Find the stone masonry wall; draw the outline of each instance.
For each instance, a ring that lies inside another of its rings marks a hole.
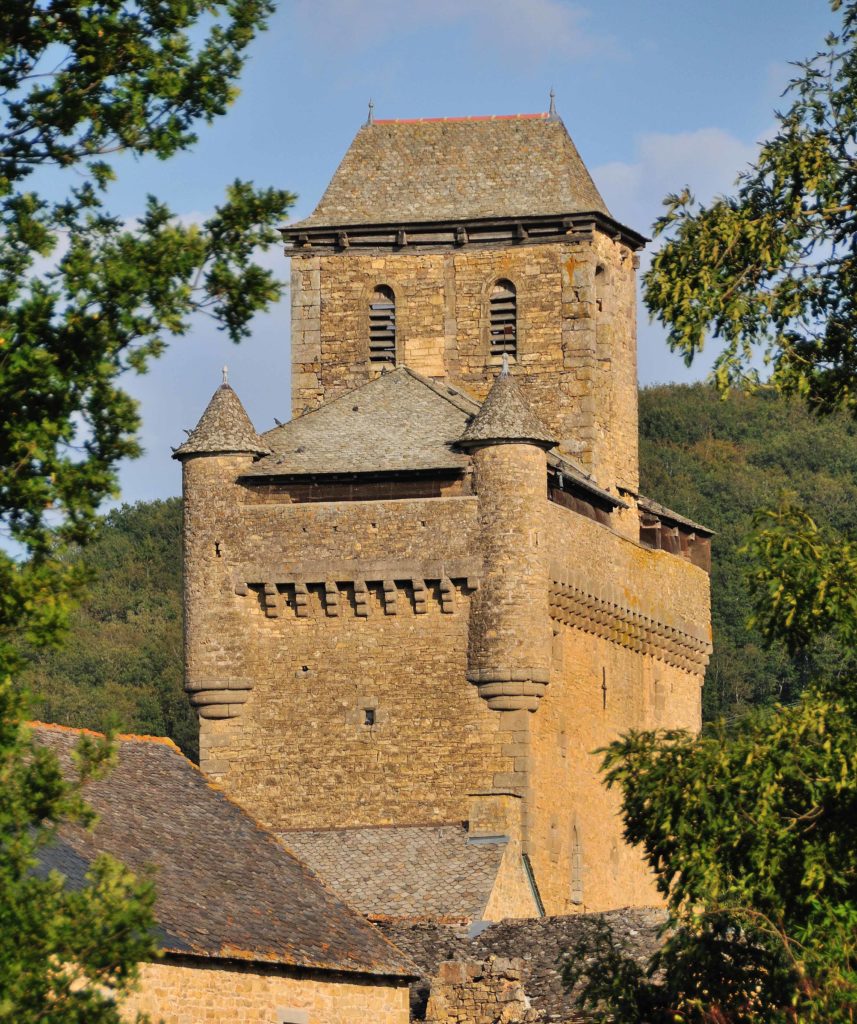
[[[220,536],[220,557],[209,538],[199,533],[190,547],[226,570],[228,586],[220,580],[208,598],[198,583],[188,589],[193,600],[208,609],[204,620],[209,636],[196,638],[200,645],[230,651],[248,684],[238,715],[201,718],[201,765],[256,817],[273,829],[460,821],[466,819],[468,793],[489,787],[497,775],[514,769],[514,755],[504,753],[500,717],[489,710],[467,678],[469,609],[481,577],[475,497],[442,499],[273,505],[240,504],[205,527]]]
[[[168,960],[160,963],[142,965],[140,990],[123,1005],[123,1017],[131,1022],[138,1012],[149,1014],[152,1020],[170,1024],[223,1024],[227,1021],[245,1024],[353,1024],[357,1021],[370,1021],[374,1024],[407,1024],[409,1017],[407,983],[398,981],[316,972],[287,972],[280,968],[207,963],[204,967],[188,961]]]
[[[510,279],[517,291],[518,357],[514,368],[531,403],[561,440],[561,446],[587,466],[601,485],[615,491],[617,484],[635,491],[638,483],[634,258],[628,247],[596,231],[591,241],[445,251],[345,252],[316,256],[292,255],[292,406],[295,416],[365,382],[380,371],[369,363],[368,306],[374,288],[381,283],[391,287],[396,295],[397,360],[423,374],[450,382],[482,400],[499,368],[499,360],[489,354],[488,301],[495,280]]]
[[[549,506],[553,643],[551,681],[531,724],[531,772],[528,804],[529,850],[542,898],[549,914],[658,903],[659,897],[638,853],[622,842],[618,792],[608,792],[599,778],[600,755],[593,752],[630,729],[665,728],[699,729],[701,717],[701,688],[709,644],[709,583],[707,573],[684,560],[662,552],[648,550],[588,519],[553,505]]]
[[[485,961],[470,960],[448,961],[439,964],[436,977],[432,981],[425,1017],[426,1024],[531,1024],[543,1019],[542,1015],[533,1010],[522,983],[523,961],[491,957]]]

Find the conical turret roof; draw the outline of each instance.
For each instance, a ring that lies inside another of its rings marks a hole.
[[[218,387],[199,421],[184,443],[173,451],[173,457],[179,459],[186,455],[197,454],[245,453],[259,456],[270,454],[270,450],[261,440],[235,391],[224,379],[223,383]]]
[[[558,441],[532,410],[514,377],[504,370],[496,379],[481,408],[457,443],[463,447],[478,447],[493,443],[531,443],[547,450],[555,446]]]

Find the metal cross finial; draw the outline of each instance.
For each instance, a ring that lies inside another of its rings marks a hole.
[[[508,376],[509,372],[509,361],[508,354],[504,352],[502,355],[502,367],[500,376]]]
[[[228,385],[228,366],[224,365],[222,368],[222,385]]]
[[[374,123],[374,110],[375,108],[374,101],[370,98],[368,105],[368,115],[366,124],[370,125]]]
[[[550,99],[549,110],[549,115],[555,118],[557,111],[556,113],[555,98],[555,92],[552,86],[549,95]]]

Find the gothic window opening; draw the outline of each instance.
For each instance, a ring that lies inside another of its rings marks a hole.
[[[370,302],[369,313],[369,332],[370,362],[379,366],[396,364],[396,315],[395,296],[393,290],[385,285],[379,285],[374,291]]]
[[[498,280],[493,286],[489,300],[489,335],[490,353],[492,357],[501,358],[506,355],[513,359],[517,357],[517,304],[515,287],[509,280]]]

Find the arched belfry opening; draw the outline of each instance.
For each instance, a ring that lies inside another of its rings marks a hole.
[[[372,292],[369,305],[369,340],[370,362],[380,366],[396,364],[396,297],[391,287],[380,283]]]
[[[499,279],[494,283],[489,296],[489,335],[490,355],[497,360],[501,360],[504,355],[513,361],[517,358],[518,349],[517,300],[517,290],[511,280]]]

